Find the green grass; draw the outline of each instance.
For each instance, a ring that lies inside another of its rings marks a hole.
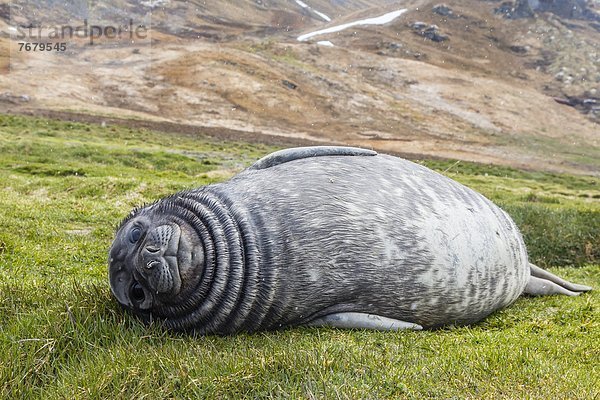
[[[127,398],[420,398],[538,398],[591,399],[600,397],[600,322],[598,316],[600,297],[597,291],[578,297],[521,298],[516,304],[493,315],[477,325],[426,332],[387,333],[308,328],[228,337],[195,337],[166,333],[155,327],[146,327],[122,312],[110,295],[107,280],[106,255],[117,223],[131,208],[175,191],[224,179],[274,148],[242,143],[220,143],[191,136],[0,115],[0,370],[0,398]],[[476,189],[502,205],[521,226],[534,260],[567,278],[600,288],[599,245],[599,188],[594,178],[521,171],[503,167],[427,160],[429,166]]]

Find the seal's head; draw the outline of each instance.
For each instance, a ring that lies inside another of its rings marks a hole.
[[[111,289],[118,302],[144,319],[148,319],[153,311],[176,305],[193,290],[201,276],[204,263],[204,255],[202,241],[194,226],[168,208],[162,207],[159,203],[148,207],[135,210],[121,223],[109,253],[109,276]]]
[[[234,206],[215,186],[179,192],[144,208],[134,210],[120,225],[109,253],[109,276],[111,289],[118,302],[146,321],[160,321],[166,329],[183,330],[192,329],[199,333],[217,333],[232,332],[238,329],[249,320],[248,314],[251,307],[238,305],[242,298],[251,303],[256,296],[258,277],[258,253],[256,240],[249,222],[242,210]]]

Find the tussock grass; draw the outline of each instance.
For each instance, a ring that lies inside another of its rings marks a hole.
[[[595,398],[599,397],[600,322],[598,316],[600,297],[597,291],[577,298],[555,297],[525,298],[476,325],[425,332],[388,333],[306,328],[229,337],[196,337],[166,333],[157,326],[145,327],[122,311],[110,295],[106,275],[106,256],[116,223],[133,207],[178,190],[221,180],[274,148],[238,143],[222,143],[194,137],[115,127],[102,127],[21,117],[0,116],[0,345],[0,398],[352,398]],[[598,189],[593,178],[548,174],[472,164],[430,161],[426,164],[478,190],[504,206],[520,225],[537,263],[552,265],[577,265],[581,268],[551,268],[554,272],[578,282],[600,287],[600,267],[590,263],[598,260]]]

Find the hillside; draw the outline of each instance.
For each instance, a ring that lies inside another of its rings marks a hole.
[[[557,10],[531,10],[531,15],[514,15],[522,6],[494,1],[460,0],[441,8],[438,1],[292,1],[180,2],[161,0],[137,2],[118,0],[98,3],[93,7],[58,8],[57,2],[35,2],[48,25],[79,24],[84,18],[95,24],[115,24],[125,16],[150,29],[146,37],[138,41],[97,39],[91,46],[88,38],[69,38],[67,52],[19,52],[15,42],[9,47],[10,28],[31,22],[31,2],[19,9],[19,1],[0,7],[2,42],[5,51],[10,47],[10,58],[3,59],[5,73],[0,76],[0,105],[6,112],[53,115],[65,118],[65,113],[92,115],[98,123],[110,117],[111,123],[134,124],[139,120],[238,132],[239,137],[260,135],[312,142],[359,145],[395,153],[444,157],[555,171],[600,175],[600,140],[597,103],[600,80],[600,32],[594,17],[598,2],[587,2],[586,14],[561,16]],[[386,25],[361,25],[298,42],[301,34],[377,16],[400,9],[407,10]]]

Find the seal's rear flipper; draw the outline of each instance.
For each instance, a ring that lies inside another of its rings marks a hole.
[[[530,267],[531,275],[528,283],[525,289],[525,294],[536,295],[545,295],[560,294],[572,296],[576,296],[583,292],[592,290],[592,288],[588,286],[572,283],[561,278],[530,263]]]
[[[368,329],[388,331],[393,331],[409,329],[410,330],[422,330],[423,326],[416,324],[402,321],[372,314],[353,312],[342,312],[327,315],[314,320],[306,324],[307,326],[318,327],[330,327],[350,329]]]
[[[281,150],[270,154],[262,158],[249,167],[250,170],[257,170],[269,168],[277,165],[296,160],[306,158],[328,156],[373,156],[378,155],[376,151],[354,147],[334,146],[314,146],[310,147],[299,147]]]

